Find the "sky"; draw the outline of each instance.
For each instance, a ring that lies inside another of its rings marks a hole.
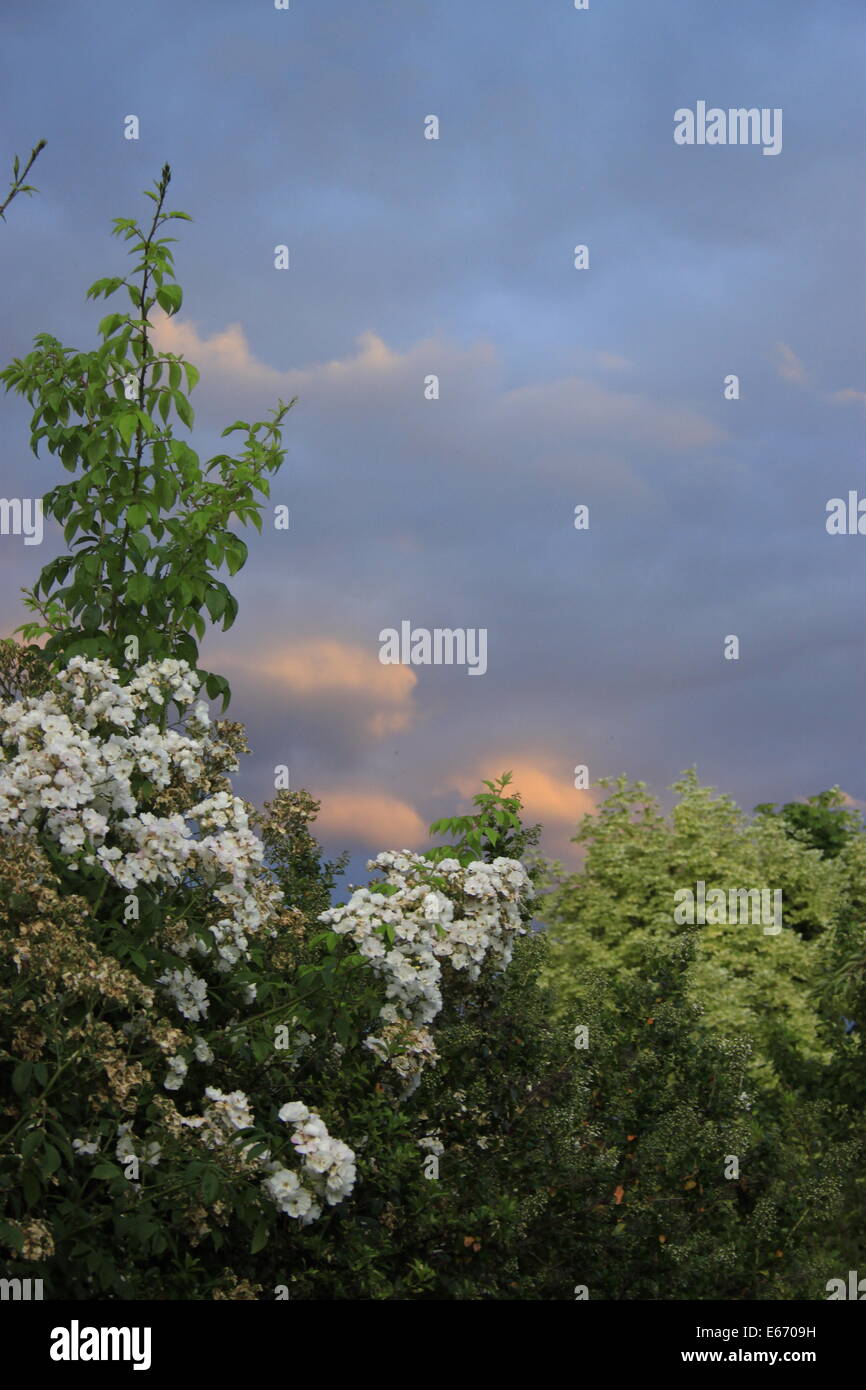
[[[838,783],[856,805],[866,805],[863,747],[863,535],[828,535],[827,501],[866,488],[864,473],[864,19],[861,0],[594,0],[582,11],[570,0],[305,0],[190,0],[119,6],[115,0],[2,0],[0,59],[4,95],[0,160],[48,140],[30,178],[40,192],[14,201],[1,228],[3,364],[27,351],[39,331],[89,349],[106,306],[83,298],[94,278],[126,272],[125,245],[109,235],[112,217],[145,215],[143,192],[171,164],[169,206],[191,214],[174,249],[184,307],[156,330],[160,347],[186,355],[201,371],[192,444],[204,459],[222,450],[220,430],[235,419],[263,419],[279,399],[298,398],[285,423],[286,458],[271,499],[290,508],[290,530],[251,531],[248,566],[231,583],[241,608],[234,628],[207,636],[202,661],[232,681],[231,716],[247,724],[252,749],[237,784],[257,805],[272,795],[276,765],[323,803],[317,830],[329,854],[349,849],[353,882],[380,848],[425,848],[431,819],[464,811],[482,779],[510,769],[549,854],[576,867],[575,827],[604,794],[574,787],[578,764],[596,779],[624,774],[661,796],[687,766],[743,805],[797,799]],[[380,632],[411,626],[486,631],[487,671],[472,675],[466,665],[382,664]],[[29,454],[27,403],[0,396],[2,495],[37,498],[64,476],[58,461]],[[706,108],[781,111],[781,145],[675,143],[676,111]],[[50,522],[41,547],[0,535],[0,633],[25,620],[19,592],[64,545]],[[575,507],[588,507],[588,529],[575,529]],[[739,659],[725,659],[727,637],[739,638]],[[289,269],[274,265],[279,245],[289,247]],[[575,268],[575,247],[588,247],[588,267]]]

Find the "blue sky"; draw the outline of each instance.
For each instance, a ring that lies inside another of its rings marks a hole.
[[[296,394],[274,499],[291,507],[291,531],[252,536],[236,628],[207,640],[205,659],[234,682],[232,716],[248,723],[253,748],[239,785],[257,803],[271,793],[275,763],[323,801],[322,839],[359,857],[384,847],[421,847],[428,820],[464,806],[479,778],[511,767],[552,853],[567,858],[573,826],[598,795],[573,790],[573,768],[643,779],[660,794],[686,765],[745,805],[801,797],[835,783],[863,802],[863,537],[826,534],[826,501],[866,485],[862,464],[864,372],[863,7],[853,1],[592,0],[588,13],[563,0],[293,1],[287,12],[250,0],[119,6],[113,0],[5,1],[2,14],[3,158],[48,140],[33,175],[40,194],[14,202],[0,236],[4,270],[3,361],[23,353],[40,330],[88,348],[103,310],[83,301],[92,279],[124,271],[124,246],[109,236],[110,218],[143,213],[142,191],[171,163],[171,205],[193,215],[174,251],[185,304],[160,340],[201,367],[194,447],[210,457],[224,425]],[[378,633],[408,617],[416,626],[487,628],[488,672],[380,665]],[[697,104],[783,109],[783,148],[676,146],[673,112]],[[59,464],[28,455],[26,404],[3,397],[3,495],[39,496],[59,478]],[[51,530],[40,548],[0,536],[2,631],[23,620],[17,593],[60,546]],[[740,661],[723,660],[723,639],[740,636]],[[575,244],[590,246],[590,269],[573,269]],[[590,530],[574,531],[576,504],[590,506]],[[726,374],[740,376],[740,400],[723,399]],[[290,270],[274,270],[273,248],[289,245]],[[424,378],[439,375],[440,400],[424,400]],[[140,117],[140,140],[123,139],[127,114]],[[440,139],[423,139],[427,115],[439,116]]]

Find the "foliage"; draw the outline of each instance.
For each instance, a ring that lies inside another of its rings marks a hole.
[[[586,817],[576,837],[587,849],[583,872],[555,883],[540,912],[550,923],[552,961],[546,975],[556,988],[559,1010],[596,1020],[591,1058],[597,1079],[596,1101],[609,1103],[640,1145],[619,1158],[620,1187],[633,1195],[639,1220],[626,1220],[620,1235],[639,1236],[623,1296],[821,1298],[826,1279],[862,1260],[862,1048],[858,1037],[842,1028],[841,1010],[863,1017],[863,910],[866,905],[866,836],[849,834],[842,848],[825,837],[825,852],[766,809],[750,822],[728,797],[716,795],[689,773],[675,786],[680,798],[667,819],[642,784],[619,779],[595,816]],[[783,891],[783,930],[772,935],[751,924],[677,925],[673,919],[674,892],[701,880],[724,889],[769,885]],[[665,1257],[653,1268],[645,1264],[652,1209],[664,1214]],[[721,1154],[739,1155],[743,1181],[720,1181]],[[810,801],[821,816],[839,801],[831,792]]]
[[[674,786],[680,798],[667,819],[642,784],[619,779],[594,816],[586,816],[575,839],[588,848],[583,872],[560,881],[544,900],[543,918],[550,923],[553,960],[550,975],[566,1000],[583,970],[640,972],[646,948],[688,929],[674,924],[675,892],[703,881],[708,889],[763,889],[782,893],[782,931],[766,933],[760,924],[706,923],[700,931],[692,975],[694,998],[701,1006],[705,1028],[731,1033],[741,1031],[755,1042],[749,1074],[769,1085],[801,1080],[802,1069],[826,1061],[829,1056],[811,986],[818,966],[818,940],[838,916],[844,892],[841,866],[789,835],[776,817],[761,815],[750,821],[729,798],[701,786],[691,772]]]
[[[170,219],[190,220],[186,213],[163,211],[171,172],[166,164],[150,198],[155,205],[149,226],[127,218],[114,218],[114,234],[131,243],[132,273],[97,280],[87,292],[88,298],[109,298],[125,288],[133,309],[106,315],[99,324],[101,347],[83,352],[64,347],[48,333],[37,334],[35,351],[0,371],[0,379],[32,404],[31,447],[37,455],[42,440],[76,481],[56,486],[43,499],[44,510],[59,522],[72,552],[46,564],[26,600],[41,618],[20,628],[26,638],[46,637],[45,654],[63,660],[75,655],[104,657],[120,667],[133,659],[168,656],[195,663],[208,618],[228,629],[236,616],[237,602],[217,573],[224,564],[232,576],[246,563],[247,546],[229,527],[232,517],[261,529],[262,498],[269,496],[268,476],[282,464],[281,424],[294,401],[276,407],[270,420],[250,424],[238,419],[221,433],[243,432],[245,445],[237,457],[220,453],[201,466],[197,453],[175,433],[177,421],[192,430],[195,415],[181,385],[192,391],[199,371],[182,357],[154,349],[152,314],[158,308],[171,318],[181,307],[183,295],[173,273],[172,237],[157,235]],[[211,673],[207,693],[229,699],[226,679]]]
[[[863,821],[860,813],[847,807],[843,791],[838,786],[807,798],[805,802],[786,802],[777,812],[774,803],[761,803],[755,807],[755,813],[781,817],[786,832],[796,839],[819,851],[826,858],[835,858],[852,839],[863,832]]]

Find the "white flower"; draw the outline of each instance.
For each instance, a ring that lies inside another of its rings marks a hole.
[[[182,970],[174,969],[162,975],[156,982],[165,986],[166,990],[183,1016],[191,1021],[198,1021],[206,1015],[208,1009],[207,984],[203,979],[195,975],[187,966]]]
[[[165,1090],[178,1090],[182,1085],[188,1070],[188,1064],[182,1056],[176,1055],[168,1059],[169,1073],[163,1083]]]
[[[520,861],[499,857],[492,865],[478,860],[465,868],[454,858],[435,863],[409,852],[379,854],[369,865],[396,891],[389,894],[356,888],[347,904],[324,912],[319,919],[338,934],[351,936],[359,952],[384,982],[386,1001],[379,1014],[387,1024],[426,1025],[441,1011],[443,964],[475,979],[486,962],[500,970],[510,963],[514,937],[523,932],[520,903],[531,896],[531,882]],[[392,1030],[386,1040],[372,1035],[365,1045],[407,1080],[411,1088],[417,1085],[424,1056],[433,1061],[436,1050],[404,1045]],[[382,937],[386,924],[393,936],[387,947]],[[445,888],[431,881],[445,879]]]
[[[98,1142],[94,1141],[85,1141],[77,1138],[72,1141],[72,1148],[75,1153],[80,1156],[91,1156],[97,1154],[99,1150]]]
[[[444,1154],[444,1147],[437,1135],[429,1135],[423,1137],[417,1141],[418,1147],[426,1149],[431,1153],[439,1157]]]
[[[161,1145],[156,1141],[145,1143],[140,1153],[136,1152],[131,1123],[124,1123],[118,1126],[117,1132],[118,1138],[115,1151],[117,1159],[122,1163],[129,1158],[133,1157],[152,1166],[157,1166],[161,1156]]]
[[[308,1119],[310,1112],[301,1102],[293,1102],[284,1104],[278,1113],[278,1118],[285,1123],[301,1123]]]

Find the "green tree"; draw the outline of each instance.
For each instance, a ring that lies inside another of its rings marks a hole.
[[[208,618],[226,629],[235,621],[237,602],[217,573],[224,565],[232,576],[246,562],[247,546],[229,527],[233,518],[261,529],[263,500],[269,496],[269,477],[283,462],[281,424],[294,401],[279,404],[268,422],[235,421],[221,433],[243,432],[245,445],[239,455],[218,454],[202,466],[194,449],[175,433],[177,421],[192,430],[195,416],[181,384],[191,391],[200,375],[182,356],[154,350],[152,314],[157,306],[171,317],[182,307],[182,291],[173,274],[172,237],[158,235],[171,219],[191,220],[186,213],[163,210],[171,174],[167,164],[149,197],[155,206],[147,226],[126,218],[114,219],[114,233],[131,243],[132,274],[99,279],[88,289],[87,298],[108,298],[125,289],[133,309],[109,314],[98,324],[102,345],[86,352],[66,348],[48,333],[37,335],[35,351],[0,371],[0,379],[32,404],[31,447],[36,454],[42,441],[76,479],[53,488],[43,499],[45,511],[62,525],[64,537],[73,550],[47,563],[26,599],[41,619],[20,628],[26,639],[45,636],[45,655],[62,661],[76,654],[105,657],[120,667],[132,658],[176,657],[195,665]],[[208,675],[206,691],[228,701],[229,687],[223,676]]]
[[[774,803],[761,803],[755,807],[755,813],[781,818],[787,833],[797,840],[819,851],[825,858],[835,858],[852,839],[863,832],[863,822],[860,813],[847,807],[842,789],[835,785],[830,789],[809,797],[803,802],[787,802],[777,811]]]
[[[549,925],[552,947],[551,979],[566,1002],[585,971],[640,972],[646,948],[689,929],[674,922],[675,892],[705,882],[706,890],[763,889],[782,893],[782,930],[766,933],[761,925],[708,923],[700,928],[691,978],[695,1001],[702,1006],[705,1027],[729,1033],[745,1032],[755,1043],[749,1070],[769,1086],[801,1080],[801,1069],[819,1065],[830,1057],[812,988],[819,966],[819,939],[839,917],[844,897],[844,873],[840,864],[787,833],[783,821],[763,814],[750,820],[729,798],[701,785],[692,771],[675,784],[679,799],[667,818],[642,784],[618,780],[595,814],[584,818],[575,840],[587,848],[583,872],[562,878],[544,898],[540,914]]]

